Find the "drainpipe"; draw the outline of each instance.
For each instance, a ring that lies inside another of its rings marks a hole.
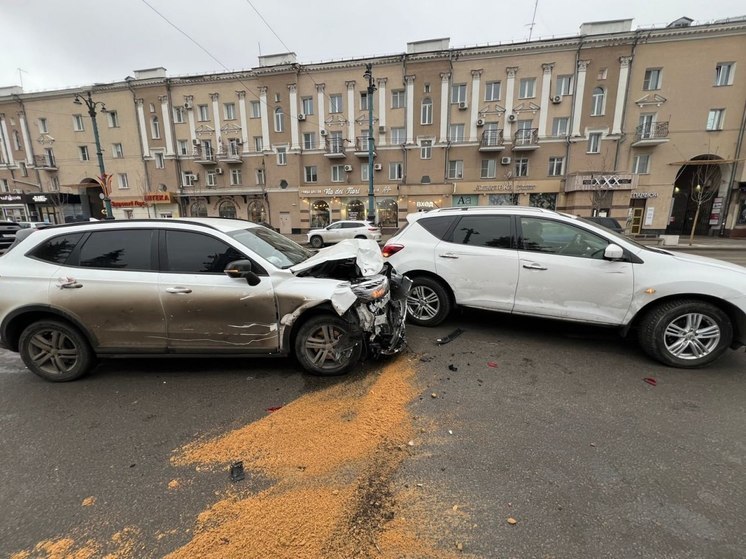
[[[165,82],[169,108],[172,112],[171,118],[169,120],[172,132],[172,138],[176,145],[174,146],[175,150],[174,160],[176,172],[177,190],[177,194],[180,194],[181,190],[181,177],[182,175],[181,162],[178,151],[178,142],[176,138],[175,120],[173,116],[173,106],[171,80],[170,78],[166,78]],[[185,201],[181,196],[178,196],[178,206],[183,217],[186,213],[184,210],[186,206]]]
[[[565,190],[567,185],[570,167],[570,153],[572,128],[572,124],[574,120],[575,108],[575,96],[578,95],[577,85],[578,65],[580,59],[580,55],[583,45],[584,36],[580,36],[575,58],[575,66],[573,76],[573,96],[571,108],[571,112],[568,123],[568,133],[566,137],[565,156],[564,181]],[[565,210],[567,207],[567,196],[565,192]]]
[[[141,158],[145,175],[145,179],[147,192],[151,191],[150,190],[150,185],[148,171],[145,159],[144,158],[144,147],[140,139],[139,141],[141,146]],[[133,99],[133,103],[136,107],[136,93],[130,81],[127,81],[127,88],[131,91]],[[136,118],[138,133],[138,138],[142,138],[142,132],[139,120],[136,113]],[[150,210],[147,206],[148,216],[150,218]]]
[[[723,211],[719,233],[719,237],[723,237],[725,233],[726,221],[727,220],[731,202],[734,197],[733,189],[736,182],[736,174],[738,163],[740,158],[743,145],[744,133],[744,129],[746,126],[746,102],[745,100],[741,123],[738,135],[734,160],[731,166],[731,178],[727,193],[725,206]],[[737,221],[736,217],[733,224],[732,229],[734,228]]]
[[[627,110],[627,101],[628,99],[632,81],[631,76],[636,48],[640,38],[641,31],[637,29],[630,53],[629,72],[624,96],[620,130],[620,136],[616,144],[614,163],[614,169],[616,172],[621,148],[621,144],[624,140],[625,136],[625,126]],[[619,101],[617,98],[617,104]]]

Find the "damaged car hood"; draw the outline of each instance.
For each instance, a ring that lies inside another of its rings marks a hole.
[[[354,261],[359,276],[367,277],[380,273],[383,267],[384,260],[379,247],[375,241],[368,239],[348,239],[340,242],[335,245],[322,249],[317,253],[303,262],[289,268],[292,273],[301,276],[313,276],[315,271],[328,268],[328,264],[335,262]]]

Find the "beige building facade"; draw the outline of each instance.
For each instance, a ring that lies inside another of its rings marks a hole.
[[[684,17],[665,28],[631,30],[631,20],[583,24],[577,37],[454,50],[446,38],[410,43],[402,55],[307,65],[297,63],[294,53],[260,57],[259,66],[246,72],[170,78],[162,67],[139,71],[122,82],[54,92],[26,93],[15,87],[0,90],[0,217],[57,221],[103,216],[103,181],[116,218],[203,216],[237,217],[270,224],[284,233],[297,233],[341,219],[360,219],[369,215],[369,176],[372,172],[375,219],[388,229],[400,226],[408,213],[441,207],[510,204],[541,206],[584,216],[609,215],[620,220],[630,234],[713,234],[746,237],[746,176],[743,145],[746,103],[746,19],[695,26]],[[75,96],[89,93],[97,103],[96,114],[106,178],[102,180],[88,107],[72,104]],[[368,166],[368,138],[373,137],[375,156],[371,172]],[[373,92],[369,95],[365,64],[371,64]],[[375,122],[369,128],[369,106]]]

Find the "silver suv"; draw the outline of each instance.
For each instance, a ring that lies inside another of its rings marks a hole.
[[[431,327],[444,321],[454,304],[523,315],[618,327],[625,333],[634,330],[645,353],[670,366],[689,368],[705,366],[729,349],[746,345],[746,268],[721,261],[644,246],[589,221],[536,207],[491,207],[450,208],[408,215],[408,225],[385,244],[383,254],[398,271],[414,280],[408,301],[410,322]]]
[[[408,282],[385,265],[377,243],[367,240],[349,240],[315,254],[270,229],[245,221],[214,218],[195,219],[112,221],[64,225],[36,231],[0,258],[0,335],[3,347],[19,353],[29,370],[50,381],[66,381],[80,377],[92,368],[97,357],[129,356],[135,354],[184,356],[295,355],[301,366],[311,373],[328,375],[344,373],[359,360],[364,351],[373,356],[398,352],[403,345]]]

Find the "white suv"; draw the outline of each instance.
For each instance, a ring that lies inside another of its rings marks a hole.
[[[377,242],[381,240],[381,229],[368,222],[359,220],[346,220],[332,223],[326,227],[311,230],[307,233],[308,241],[313,248],[320,248],[326,244],[336,243],[345,239],[370,239]]]
[[[435,326],[443,321],[455,304],[524,315],[620,327],[625,335],[633,327],[646,354],[670,366],[692,368],[707,365],[728,349],[746,345],[746,268],[717,260],[643,246],[626,237],[579,218],[535,207],[489,207],[450,208],[408,215],[409,224],[386,243],[382,253],[397,270],[414,280],[408,300],[408,320],[418,325]]]
[[[184,356],[294,355],[306,370],[323,376],[348,371],[365,352],[372,355],[396,353],[403,347],[407,281],[386,266],[377,243],[367,240],[349,240],[314,254],[276,232],[247,221],[215,218],[105,221],[55,226],[32,233],[0,258],[0,346],[19,352],[29,370],[51,381],[73,380],[91,369],[97,357],[125,356],[134,354]]]

